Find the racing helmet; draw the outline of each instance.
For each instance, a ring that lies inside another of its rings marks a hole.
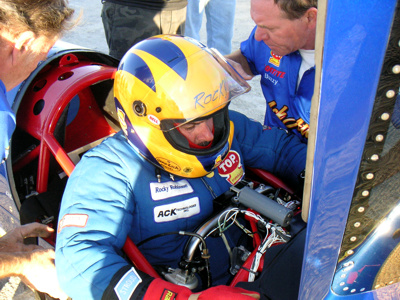
[[[172,174],[188,178],[202,177],[208,174],[221,163],[229,152],[233,136],[233,123],[229,120],[228,111],[228,104],[231,99],[250,90],[250,86],[226,61],[216,50],[210,49],[194,39],[177,35],[158,35],[142,41],[131,48],[123,57],[115,74],[114,87],[114,94],[118,118],[123,131],[130,143],[138,153],[156,166]],[[179,127],[191,121],[198,120],[213,118],[213,130],[214,138],[210,146],[206,149],[199,149],[191,147],[188,140],[180,133]]]

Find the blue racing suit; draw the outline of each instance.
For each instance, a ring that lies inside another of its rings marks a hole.
[[[8,231],[16,227],[19,221],[18,211],[12,198],[9,185],[6,167],[6,158],[8,157],[10,146],[10,140],[16,125],[15,115],[11,108],[11,106],[7,99],[5,84],[0,80],[0,133],[1,131],[0,140],[0,215],[0,230]]]
[[[264,124],[289,129],[301,138],[303,142],[307,142],[308,138],[311,102],[314,89],[315,66],[311,68],[304,73],[299,85],[297,89],[298,74],[302,60],[302,58],[298,50],[282,57],[273,54],[270,48],[262,41],[256,41],[254,37],[256,26],[247,40],[241,43],[240,51],[246,58],[251,70],[254,75],[261,75],[260,83],[267,105]]]
[[[85,154],[69,178],[60,209],[56,250],[56,265],[61,287],[72,299],[99,299],[111,291],[123,299],[122,294],[132,296],[135,300],[138,290],[147,288],[145,274],[131,268],[128,263],[121,255],[121,250],[128,235],[136,244],[157,234],[181,230],[192,232],[213,213],[213,200],[243,178],[245,166],[262,168],[275,174],[293,186],[299,185],[299,174],[305,169],[306,146],[295,136],[277,128],[264,130],[261,124],[251,120],[239,113],[230,111],[230,117],[234,124],[234,135],[230,151],[227,157],[213,173],[201,178],[188,179],[176,176],[173,180],[168,173],[161,171],[161,179],[159,183],[156,176],[156,167],[139,155],[121,132],[107,139],[101,144]],[[145,243],[139,248],[152,265],[169,265],[175,268],[181,257],[187,237],[176,235],[166,235]],[[207,245],[214,260],[211,264],[211,273],[216,281],[228,273],[229,259],[225,247],[215,244],[220,249],[213,252],[213,245],[209,246],[207,238]],[[129,292],[120,290],[121,286],[129,286]],[[222,265],[213,269],[213,263]],[[125,282],[129,277],[129,285]]]
[[[0,130],[1,134],[0,145],[0,156],[1,162],[4,162],[8,155],[10,145],[9,144],[11,137],[16,125],[15,115],[11,108],[10,104],[7,100],[6,89],[2,81],[0,81]]]

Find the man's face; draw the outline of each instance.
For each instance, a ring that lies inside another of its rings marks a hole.
[[[281,10],[278,5],[275,4],[273,0],[251,0],[251,16],[257,26],[255,34],[255,39],[258,41],[262,41],[271,48],[274,54],[281,56],[283,56],[299,49],[314,49],[314,34],[310,32],[310,29],[308,25],[307,15],[302,16],[300,19],[291,20],[287,18],[286,13]],[[310,43],[312,40],[312,46]]]
[[[37,66],[40,61],[45,60],[48,53],[54,44],[57,38],[51,40],[45,37],[40,37],[35,39],[32,43],[29,48],[25,48],[14,62],[7,76],[4,81],[6,85],[7,90],[10,90],[26,79]]]
[[[214,137],[213,130],[214,129],[213,118],[203,120],[190,122],[179,127],[180,133],[191,143],[203,147],[209,145],[213,141]]]

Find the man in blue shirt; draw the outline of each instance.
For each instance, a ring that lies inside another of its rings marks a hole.
[[[267,107],[264,124],[288,129],[300,137],[303,142],[307,142],[309,129],[311,101],[314,88],[315,67],[314,56],[317,13],[317,0],[309,0],[305,1],[295,0],[291,1],[285,0],[251,0],[251,16],[256,25],[248,39],[242,43],[240,49],[226,56],[232,64],[245,79],[250,79],[256,75],[261,75],[260,81],[262,90],[267,103]]]
[[[33,0],[29,1],[21,0],[0,0],[0,133],[0,202],[0,213],[6,216],[3,220],[9,220],[10,214],[5,207],[9,207],[13,202],[10,195],[5,165],[5,161],[8,155],[11,137],[16,125],[15,115],[11,108],[12,103],[7,98],[6,93],[15,87],[29,76],[31,72],[35,69],[40,61],[45,59],[49,50],[65,30],[72,25],[69,21],[74,11],[67,6],[67,2],[63,0],[53,1]],[[0,238],[0,262],[1,266],[0,278],[12,276],[19,276],[25,282],[37,289],[57,298],[66,298],[65,294],[59,289],[54,264],[54,251],[34,245],[24,245],[23,240],[27,237],[48,237],[54,230],[42,224],[29,224],[12,229],[4,236]],[[1,230],[7,230],[11,229],[9,224],[1,224]],[[18,218],[13,215],[11,218]]]

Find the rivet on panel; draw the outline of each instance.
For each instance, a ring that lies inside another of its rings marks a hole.
[[[374,174],[373,173],[369,173],[366,175],[366,179],[370,180],[374,178]]]
[[[395,74],[399,74],[400,72],[400,65],[396,65],[392,68],[392,72]]]
[[[390,118],[390,114],[388,113],[383,113],[380,118],[385,121],[386,121]]]
[[[354,254],[354,251],[353,250],[349,250],[346,252],[349,256],[350,255]]]
[[[378,154],[374,154],[371,156],[371,160],[374,161],[378,161],[379,159],[379,155]]]
[[[359,222],[355,222],[354,224],[354,228],[355,226],[356,228],[360,227],[361,223]]]
[[[359,207],[358,209],[358,213],[359,212],[361,213],[365,211],[365,208],[363,207]]]
[[[358,239],[354,236],[350,238],[350,241],[353,242],[357,240]]]
[[[362,193],[362,196],[366,197],[369,196],[369,191],[368,190],[364,190]]]
[[[378,134],[375,139],[377,142],[382,142],[384,140],[384,136],[382,134]]]
[[[393,98],[395,95],[396,94],[394,90],[389,90],[388,92],[387,90],[386,97],[389,98]]]

